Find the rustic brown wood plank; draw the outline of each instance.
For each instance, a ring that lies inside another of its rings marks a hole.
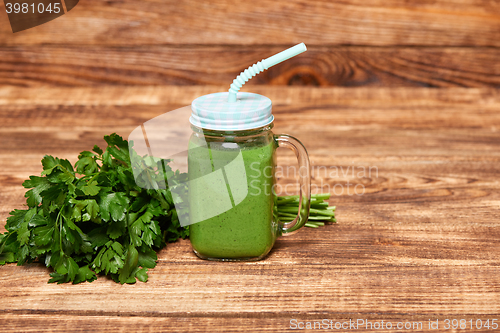
[[[260,44],[291,44],[302,42],[313,45],[406,45],[499,46],[500,10],[498,2],[485,0],[423,1],[411,1],[349,0],[332,2],[324,0],[308,1],[301,0],[285,1],[262,0],[249,2],[242,0],[232,1],[220,0],[203,3],[199,1],[141,1],[140,5],[133,1],[108,1],[90,0],[80,2],[70,13],[50,23],[13,35],[7,20],[0,21],[0,40],[2,45],[65,44],[135,45],[160,44],[241,44],[245,45]],[[1,3],[0,12],[5,10]]]
[[[4,332],[33,331],[33,327],[37,327],[36,332],[53,332],[64,331],[87,332],[95,329],[95,322],[99,322],[99,330],[107,332],[121,332],[125,331],[144,332],[205,332],[209,330],[213,332],[239,332],[248,330],[270,332],[289,332],[295,324],[291,324],[290,318],[218,318],[206,317],[186,318],[172,317],[162,318],[158,317],[122,316],[118,317],[108,316],[93,316],[46,314],[19,314],[16,312],[0,315],[5,325]],[[363,317],[357,316],[328,318],[319,316],[315,318],[311,316],[307,318],[295,316],[302,326],[306,327],[308,320],[311,327],[316,327],[315,330],[324,330],[329,329],[328,325],[333,325],[333,329],[342,329],[341,324],[348,328],[351,320],[356,324],[357,320],[370,321],[372,331],[376,325],[380,326],[382,318],[364,315]],[[414,332],[429,332],[429,319],[441,321],[440,327],[444,327],[444,320],[450,317],[441,315],[423,316],[414,316],[402,318],[397,316],[384,316],[385,326],[388,321],[394,324],[392,329],[377,329],[377,332],[394,332],[397,323],[406,324],[408,329]],[[350,328],[362,331],[370,330],[369,323],[359,325]],[[460,319],[473,320],[474,324],[478,316],[460,316]],[[496,318],[494,316],[482,315],[483,320]],[[300,331],[312,332],[311,328]],[[325,319],[328,324],[323,324]]]
[[[420,88],[359,88],[329,87],[320,88],[306,87],[254,86],[249,88],[245,85],[241,90],[265,95],[273,101],[273,105],[293,105],[306,104],[312,108],[321,105],[331,105],[333,109],[338,106],[353,106],[366,108],[384,106],[390,108],[403,106],[410,109],[414,108],[418,110],[423,107],[451,107],[455,108],[476,107],[480,110],[498,107],[500,103],[500,93],[498,89],[484,88],[479,89],[465,88],[434,89]],[[62,105],[76,106],[80,105],[92,107],[118,105],[116,106],[131,105],[135,106],[146,105],[165,105],[182,106],[189,105],[196,98],[202,95],[228,90],[228,86],[224,85],[220,86],[202,85],[198,86],[114,86],[92,87],[35,87],[27,88],[8,85],[0,85],[0,106],[4,107],[8,106],[27,105],[35,107],[42,105],[52,107]],[[344,117],[345,121],[349,121],[349,117]],[[17,116],[13,113],[10,117]],[[439,117],[439,114],[433,115]]]
[[[229,85],[241,71],[261,59],[281,51],[283,47],[242,47],[237,50],[233,47],[164,47],[160,46],[116,47],[87,46],[83,47],[49,46],[21,47],[0,47],[0,82],[23,87],[49,86],[140,85]],[[362,86],[395,87],[500,87],[500,50],[495,48],[435,48],[317,47],[313,46],[305,53],[258,75],[249,82],[247,86],[264,84],[273,85],[337,86],[356,87]]]
[[[288,331],[289,321],[281,318],[239,318],[235,317],[225,318],[201,317],[192,318],[153,316],[140,316],[136,315],[126,316],[99,315],[59,314],[52,313],[48,314],[20,314],[16,312],[0,315],[4,326],[3,332],[63,332],[67,331],[82,332],[96,331],[96,323],[99,323],[98,328],[100,332],[172,332],[208,332],[240,332],[242,327],[265,332],[283,332]]]
[[[335,316],[343,313],[401,315],[435,313],[452,315],[471,314],[498,314],[499,308],[495,300],[499,293],[498,263],[497,259],[478,258],[475,254],[488,252],[477,248],[469,249],[460,229],[455,231],[411,229],[415,224],[396,229],[388,225],[369,226],[357,223],[327,227],[321,231],[309,229],[295,236],[282,239],[266,261],[255,263],[233,263],[225,264],[201,261],[193,255],[188,240],[177,243],[160,253],[160,260],[156,268],[150,271],[150,280],[146,283],[122,286],[104,278],[77,286],[46,284],[48,270],[37,264],[21,267],[7,265],[0,270],[3,298],[2,307],[4,311],[33,311],[78,312],[86,315],[105,314],[144,315],[148,313],[157,315],[228,317],[286,317],[311,313]],[[480,244],[471,236],[470,243]],[[380,237],[392,232],[392,237]],[[473,297],[481,292],[482,298]]]

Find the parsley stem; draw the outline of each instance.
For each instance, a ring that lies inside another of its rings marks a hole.
[[[312,194],[311,199],[308,221],[306,222],[305,226],[315,228],[322,226],[326,223],[336,223],[335,214],[336,206],[330,206],[326,200],[330,197],[330,193],[322,193],[320,194]],[[292,221],[296,218],[300,204],[298,195],[293,195],[291,196],[285,196],[277,197],[277,203],[276,208],[278,215],[278,219],[283,222],[288,222]]]
[[[129,244],[132,245],[133,245],[132,237],[130,231],[130,227],[129,222],[130,224],[129,212],[129,208],[131,207],[127,207],[125,218],[126,225],[127,231],[127,233],[129,237]]]
[[[13,232],[9,232],[9,230],[7,230],[7,234],[8,233],[6,237],[2,239],[0,249],[0,254],[2,254],[4,248],[6,243],[7,243],[8,238],[12,235],[14,234],[18,235],[17,234]]]
[[[64,253],[62,245],[62,228],[61,213],[64,209],[66,206],[66,204],[64,204],[59,211],[56,220],[56,228],[59,221],[59,238],[60,254],[63,255],[64,255]]]

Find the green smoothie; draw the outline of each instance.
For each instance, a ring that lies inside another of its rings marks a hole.
[[[272,139],[264,144],[251,146],[227,142],[211,142],[205,144],[190,140],[188,163],[190,184],[189,188],[190,224],[190,239],[194,250],[200,257],[208,259],[258,259],[266,255],[274,245],[277,233],[277,223],[273,217],[275,197],[273,193],[274,175],[274,159],[275,143]]]

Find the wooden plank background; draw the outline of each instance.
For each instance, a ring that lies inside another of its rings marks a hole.
[[[120,286],[105,278],[79,285],[46,285],[49,271],[40,265],[0,267],[0,288],[2,331],[191,331],[289,331],[289,319],[309,320],[324,319],[341,320],[358,319],[418,321],[453,319],[496,319],[500,311],[500,221],[500,183],[498,179],[500,159],[500,0],[258,0],[252,1],[82,0],[71,12],[44,25],[13,34],[5,14],[0,16],[0,233],[10,210],[24,206],[22,180],[41,171],[40,160],[46,153],[75,161],[79,152],[104,143],[102,136],[115,132],[126,137],[137,125],[167,111],[189,104],[197,96],[227,90],[234,77],[252,63],[303,41],[308,51],[257,76],[241,89],[271,97],[276,118],[274,133],[287,132],[303,140],[315,167],[375,166],[378,173],[366,176],[316,174],[313,183],[327,191],[337,185],[362,184],[366,192],[361,197],[348,191],[332,196],[340,223],[317,230],[308,229],[280,240],[264,262],[219,264],[196,259],[187,240],[174,243],[158,254],[160,259],[147,284]],[[293,165],[294,155],[280,152],[280,165]],[[280,184],[292,182],[294,177],[281,177]]]
[[[311,50],[258,76],[249,84],[362,87],[500,87],[499,47],[500,43],[500,2],[493,0],[416,1],[346,0],[342,1],[312,0],[261,0],[249,2],[241,0],[193,1],[111,1],[87,0],[63,17],[41,26],[13,34],[6,19],[0,21],[0,81],[6,84],[26,87],[42,85],[70,86],[118,85],[228,85],[240,71],[257,61],[296,43],[304,42]],[[5,10],[0,3],[0,13]]]
[[[130,46],[167,44],[210,45],[273,45],[292,44],[302,41],[312,45],[361,45],[382,46],[405,45],[444,46],[500,46],[497,34],[500,28],[500,5],[497,1],[485,0],[386,0],[345,0],[339,1],[317,0],[290,0],[286,1],[258,0],[250,2],[243,0],[217,0],[206,2],[198,0],[176,1],[145,0],[138,3],[132,0],[108,1],[89,0],[78,3],[78,10],[72,11],[63,18],[35,29],[12,36],[7,23],[2,23],[0,36],[5,45],[61,44],[124,45]]]
[[[122,47],[98,46],[37,46],[32,47],[18,46],[7,46],[0,49],[0,79],[9,85],[34,87],[40,85],[63,86],[128,85],[229,85],[240,71],[260,60],[285,49],[288,45],[278,46],[222,46],[200,47],[152,46]],[[325,47],[308,45],[309,50],[299,57],[294,58],[258,75],[249,82],[248,86],[263,84],[276,85],[370,87],[500,87],[500,52],[497,48],[471,47],[423,47],[419,48],[399,47]]]
[[[20,267],[10,265],[0,268],[1,317],[7,332],[37,330],[54,331],[121,330],[174,332],[207,330],[223,332],[255,331],[289,331],[290,319],[309,320],[364,320],[423,321],[451,318],[466,319],[495,319],[500,311],[499,245],[500,229],[498,210],[500,203],[498,169],[500,161],[500,96],[496,89],[319,88],[256,86],[253,91],[269,96],[275,103],[276,131],[290,133],[300,138],[308,148],[314,166],[375,166],[378,172],[365,177],[318,175],[313,184],[346,185],[347,181],[365,186],[366,194],[359,196],[347,191],[333,196],[329,203],[338,205],[337,215],[340,223],[319,229],[305,229],[293,236],[279,239],[270,256],[261,262],[220,264],[196,259],[187,240],[171,244],[159,253],[159,261],[148,282],[122,286],[102,277],[90,284],[72,285],[47,285],[48,270],[38,263]],[[44,153],[76,160],[78,152],[102,141],[102,135],[115,131],[125,136],[140,123],[208,92],[222,90],[220,86],[113,87],[103,88],[13,87],[0,89],[0,118],[6,125],[1,132],[0,163],[3,167],[0,197],[0,215],[3,220],[12,208],[22,208],[24,191],[20,184],[27,176],[41,172],[39,160]],[[294,156],[280,153],[279,165],[292,165]]]

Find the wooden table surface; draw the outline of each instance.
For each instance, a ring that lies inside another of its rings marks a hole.
[[[13,264],[0,267],[0,315],[3,332],[36,331],[103,331],[146,332],[214,331],[227,332],[252,331],[289,331],[295,323],[328,319],[334,323],[360,319],[375,322],[422,322],[422,328],[414,327],[413,331],[428,331],[429,320],[439,320],[439,328],[444,329],[445,319],[500,320],[500,213],[499,173],[500,157],[500,95],[498,90],[487,88],[328,88],[253,86],[245,90],[266,95],[274,101],[275,133],[288,133],[302,139],[316,171],[313,183],[336,192],[329,201],[337,207],[338,224],[316,229],[305,228],[295,235],[280,238],[266,260],[248,263],[222,263],[199,260],[193,254],[188,240],[170,244],[158,254],[159,260],[147,283],[120,285],[102,276],[92,283],[55,285],[47,283],[49,270],[38,263],[19,267]],[[157,115],[189,103],[199,95],[226,90],[227,86],[195,86],[17,87],[0,85],[0,232],[10,210],[24,206],[22,180],[41,171],[40,159],[46,154],[67,158],[74,163],[79,152],[104,143],[102,136],[114,132],[126,137],[136,126]],[[292,153],[280,152],[280,165],[294,165]],[[280,184],[293,182],[292,177],[283,177]],[[358,194],[352,191],[357,184]]]

